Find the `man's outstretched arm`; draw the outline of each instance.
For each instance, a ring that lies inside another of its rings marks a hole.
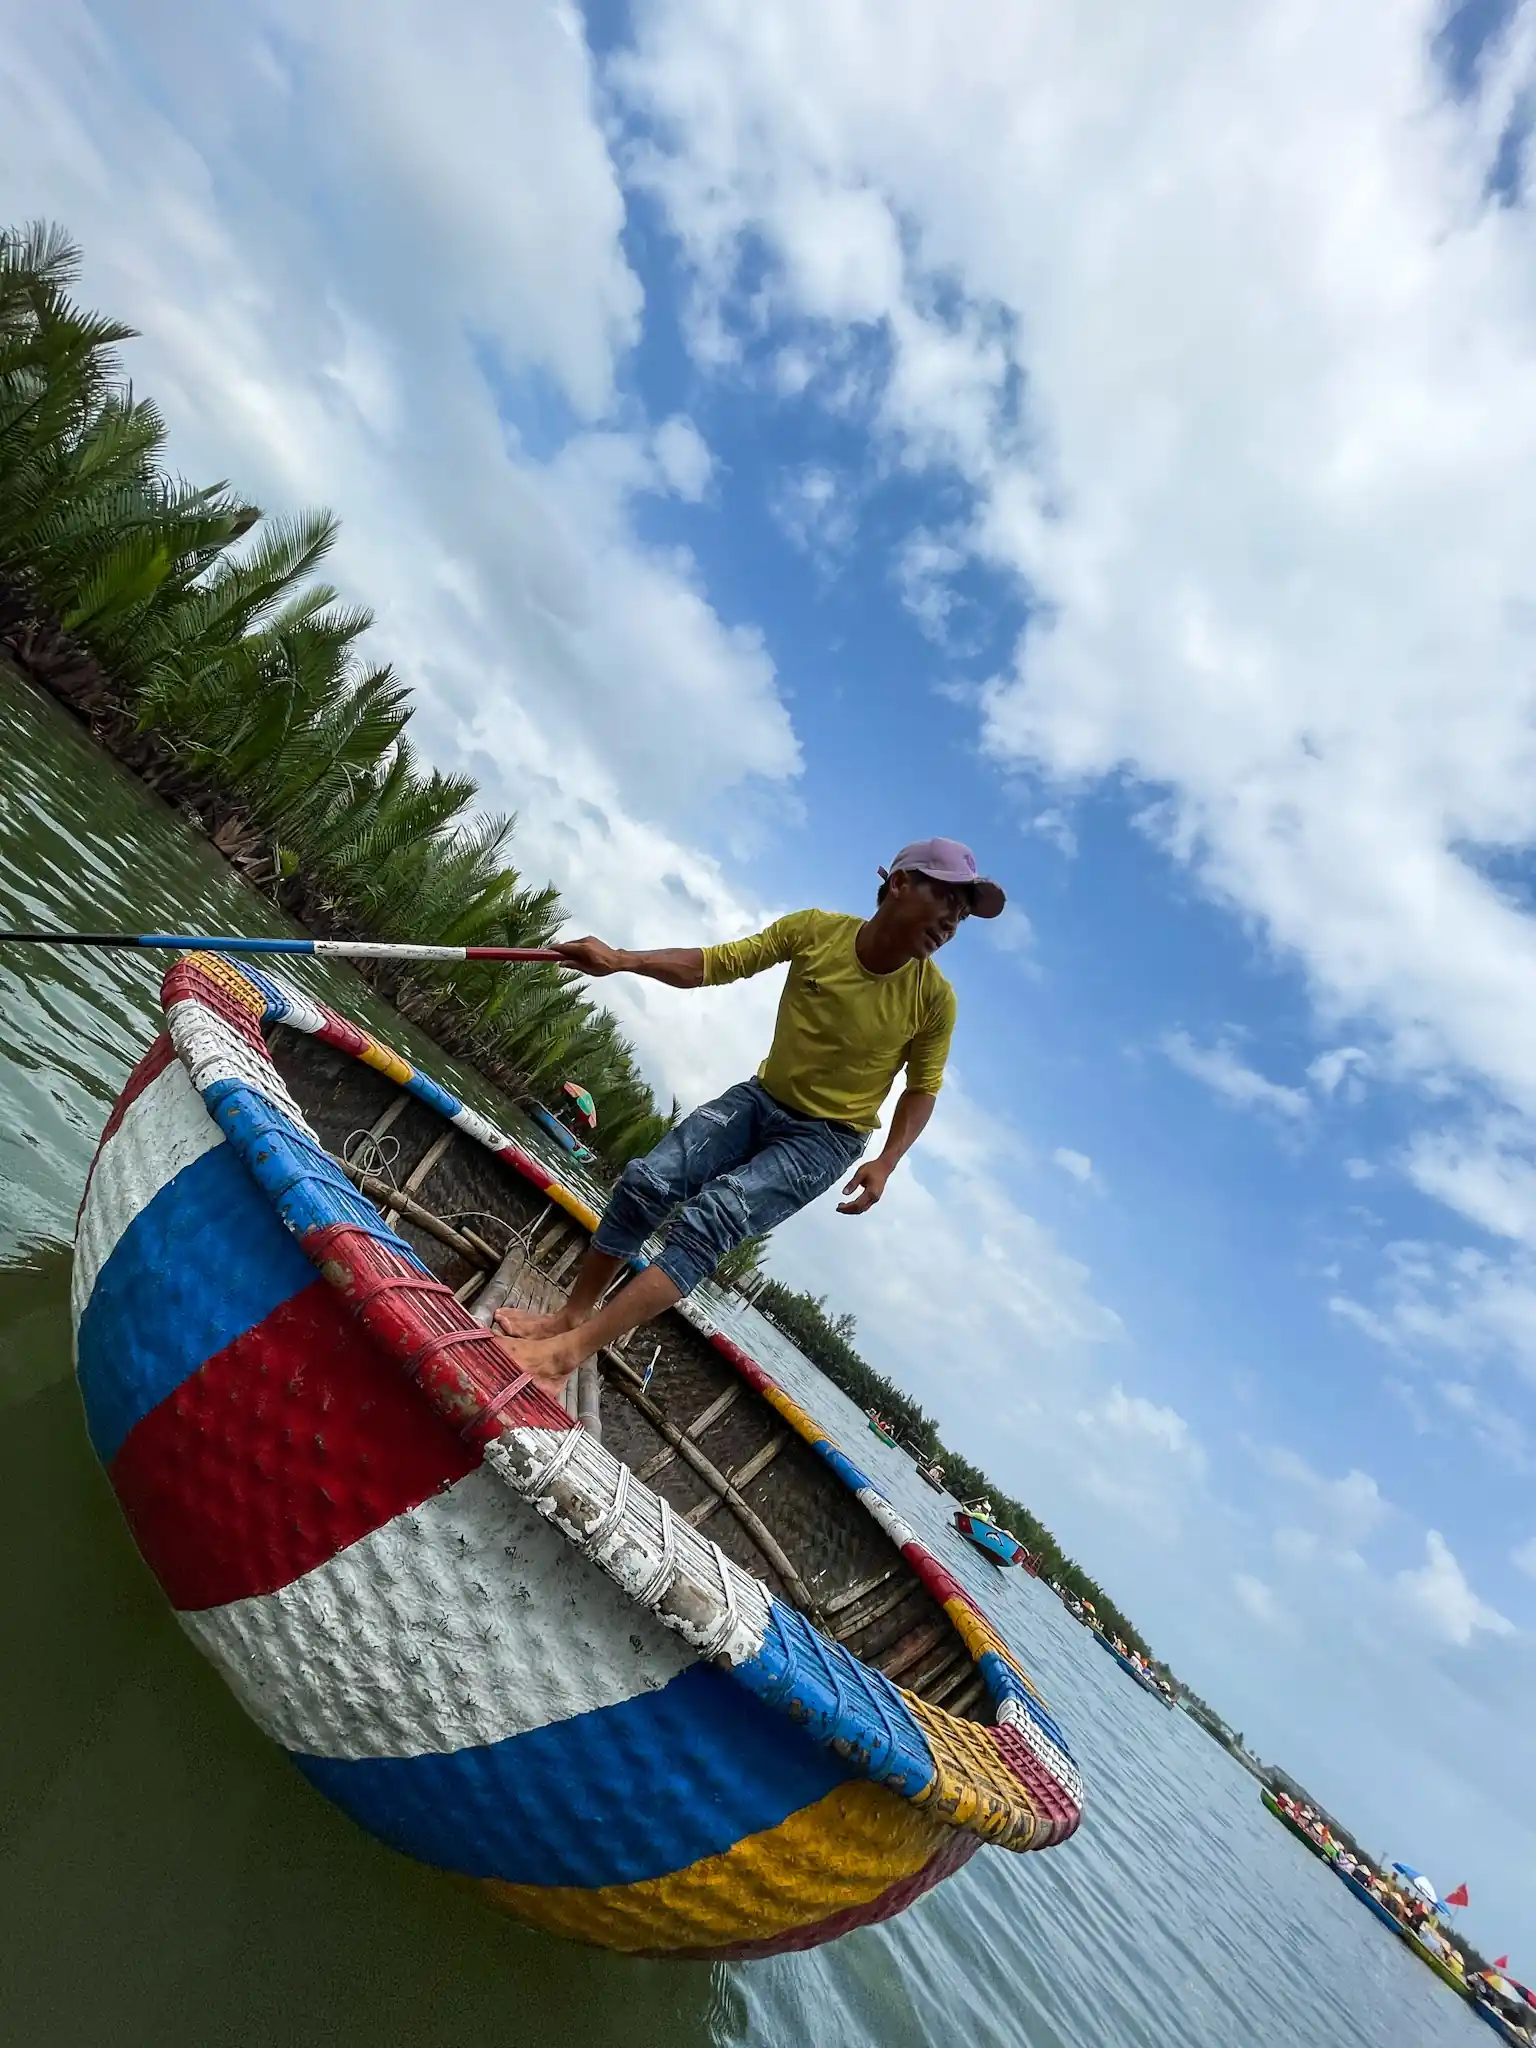
[[[675,948],[640,950],[616,948],[592,936],[558,944],[554,949],[563,962],[596,979],[623,972],[634,973],[680,989],[700,988],[704,983],[704,953],[700,948]]]
[[[838,1204],[839,1214],[864,1214],[879,1201],[892,1171],[921,1134],[931,1117],[936,1099],[933,1094],[908,1087],[898,1100],[886,1141],[879,1156],[858,1167],[842,1192],[854,1198]]]

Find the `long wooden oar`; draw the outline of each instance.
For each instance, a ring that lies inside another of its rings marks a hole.
[[[46,945],[210,951],[229,953],[322,955],[331,957],[415,961],[485,961],[540,962],[559,961],[562,956],[556,949],[482,946],[449,946],[344,940],[172,934],[78,933],[40,931],[0,932],[0,943],[19,942]]]

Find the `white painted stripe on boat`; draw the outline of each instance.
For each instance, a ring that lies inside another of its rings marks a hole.
[[[606,1574],[637,1608],[651,1612],[701,1655],[735,1667],[755,1659],[762,1651],[772,1611],[772,1596],[764,1584],[730,1560],[718,1545],[672,1511],[663,1497],[635,1479],[631,1471],[581,1427],[564,1431],[515,1427],[488,1446],[485,1460]]]
[[[127,1108],[122,1122],[100,1151],[77,1232],[71,1290],[72,1313],[76,1327],[109,1257],[134,1219],[178,1174],[225,1140],[177,1060],[172,1059]]]
[[[218,1667],[252,1718],[287,1750],[339,1759],[444,1754],[501,1740],[657,1690],[697,1660],[686,1646],[628,1598],[485,1466],[380,1528],[285,1589],[178,1616],[183,1628]]]
[[[999,1724],[1008,1726],[1022,1738],[1075,1804],[1082,1807],[1083,1789],[1081,1777],[1076,1767],[1053,1742],[1018,1700],[1005,1700],[999,1709],[997,1717]]]
[[[857,1489],[857,1497],[886,1534],[899,1545],[920,1540],[915,1531],[894,1508],[887,1498],[871,1485]]]
[[[484,1117],[467,1105],[462,1104],[451,1120],[455,1127],[494,1153],[513,1141]]]
[[[257,1052],[216,1013],[196,999],[184,998],[167,1006],[165,1013],[167,1028],[194,1088],[200,1093],[219,1081],[233,1080],[262,1096],[310,1138],[315,1136],[270,1060]]]

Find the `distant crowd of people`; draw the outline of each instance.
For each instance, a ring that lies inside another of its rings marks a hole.
[[[1440,1923],[1435,1906],[1352,1852],[1333,1835],[1327,1819],[1306,1804],[1276,1789],[1272,1794],[1278,1807],[1337,1869],[1363,1887],[1430,1954],[1447,1968],[1477,2000],[1495,2010],[1511,2034],[1536,2045],[1536,2011],[1523,1987],[1493,1971],[1467,1973],[1465,1958]]]

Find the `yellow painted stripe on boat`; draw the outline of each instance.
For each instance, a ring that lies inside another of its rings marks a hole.
[[[944,1610],[975,1659],[988,1650],[994,1652],[1010,1667],[1032,1696],[1049,1710],[1047,1703],[1018,1659],[988,1620],[965,1600],[951,1599],[943,1602]]]
[[[581,1197],[566,1189],[558,1180],[551,1180],[544,1191],[548,1197],[580,1223],[590,1232],[596,1232],[600,1219],[598,1215]]]
[[[823,1441],[835,1444],[828,1431],[785,1391],[775,1383],[761,1388],[762,1396],[796,1431],[803,1439],[812,1444]]]
[[[999,1750],[978,1724],[961,1720],[927,1704],[911,1693],[903,1693],[904,1704],[922,1728],[935,1764],[935,1779],[916,1799],[926,1810],[940,1812],[951,1824],[962,1826],[990,1841],[1004,1842],[1012,1849],[1027,1850],[1048,1825],[1029,1799]]]
[[[255,1017],[261,1017],[265,1012],[266,998],[239,968],[222,956],[211,953],[196,953],[188,956],[205,976]]]
[[[547,1887],[480,1880],[483,1895],[517,1918],[553,1933],[628,1951],[723,1947],[782,1936],[872,1901],[896,1883],[919,1872],[940,1848],[947,1831],[942,1822],[868,1780],[848,1782],[778,1825],[675,1873],[629,1885],[595,1888]]]
[[[414,1068],[387,1047],[370,1037],[360,1056],[361,1061],[387,1077],[398,1085],[407,1085],[414,1075]]]

